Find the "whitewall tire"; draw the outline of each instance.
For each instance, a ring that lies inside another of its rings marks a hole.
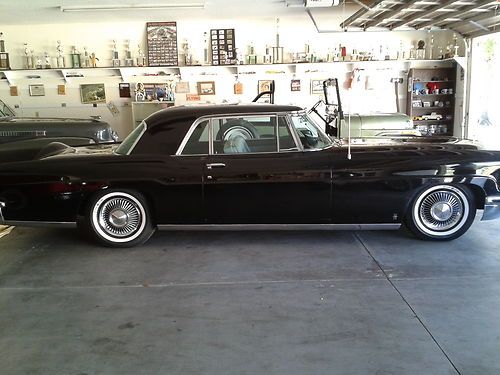
[[[135,191],[121,190],[107,190],[97,194],[91,201],[88,207],[86,218],[86,224],[92,236],[101,243],[107,246],[114,247],[129,247],[139,245],[147,241],[153,233],[155,228],[152,222],[151,217],[146,200],[143,195]]]
[[[407,226],[417,237],[427,240],[451,240],[459,237],[465,233],[469,228],[474,220],[476,211],[476,205],[473,196],[470,191],[466,186],[447,185],[434,185],[423,190],[416,196],[406,217],[406,222]]]

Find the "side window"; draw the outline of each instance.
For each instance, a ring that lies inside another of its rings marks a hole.
[[[294,151],[298,150],[298,148],[291,133],[286,121],[285,117],[279,115],[278,119],[278,123],[279,145],[279,151]]]
[[[182,155],[192,155],[209,154],[209,122],[210,121],[206,120],[197,125],[195,129],[188,140],[182,152]]]
[[[269,152],[277,152],[278,148],[278,143],[276,131],[276,116],[245,116],[241,117],[233,117],[214,119],[212,125],[214,145],[214,153],[219,154],[256,153]]]

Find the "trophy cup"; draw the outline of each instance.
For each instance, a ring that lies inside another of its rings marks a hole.
[[[272,63],[272,59],[271,48],[270,46],[266,45],[265,50],[264,60],[264,64],[270,64]]]
[[[418,45],[418,47],[416,51],[416,58],[417,60],[421,60],[425,59],[425,41],[421,40],[419,40]]]
[[[253,43],[251,43],[248,48],[248,54],[247,56],[248,64],[256,64],[257,62],[257,57],[255,54],[255,49]]]
[[[58,40],[56,49],[58,54],[57,59],[57,67],[59,68],[63,68],[65,67],[65,63],[64,52],[63,47],[60,40]]]
[[[5,43],[3,38],[3,34],[4,33],[0,32],[0,70],[6,70],[10,69],[9,54],[5,52]]]
[[[84,52],[83,63],[83,67],[87,68],[91,67],[90,57],[88,52],[87,47],[84,47]]]
[[[114,67],[118,67],[120,66],[120,62],[119,55],[117,48],[117,44],[116,40],[113,40],[113,44],[112,59],[112,66]]]
[[[459,56],[458,52],[459,48],[457,41],[457,35],[455,32],[453,35],[453,56],[451,57],[457,57]]]
[[[283,60],[284,48],[280,46],[279,24],[279,18],[277,18],[276,21],[276,46],[272,47],[273,57],[272,55],[272,60],[273,64],[276,64],[283,63]]]
[[[134,65],[134,61],[132,57],[132,53],[130,49],[130,40],[126,40],[125,43],[126,48],[125,53],[126,58],[125,59],[125,66],[130,67],[131,67]]]
[[[146,59],[145,55],[140,46],[139,44],[138,46],[138,53],[137,62],[137,66],[140,67],[146,66]]]
[[[71,62],[72,68],[81,68],[81,56],[77,49],[75,45],[71,54]]]
[[[44,56],[44,64],[43,68],[46,69],[51,69],[51,66],[50,57],[47,51],[46,53],[45,51]]]
[[[206,32],[204,32],[204,65],[210,65],[209,50],[208,45],[209,47],[208,40],[208,33]]]
[[[30,51],[28,47],[28,42],[24,43],[25,48],[24,51],[23,63],[24,69],[33,69],[34,67],[34,63],[33,59],[32,54],[30,56]]]
[[[184,39],[181,45],[182,51],[182,55],[183,55],[181,59],[183,62],[185,66],[193,65],[192,64],[192,56],[190,52],[189,42],[185,39]]]

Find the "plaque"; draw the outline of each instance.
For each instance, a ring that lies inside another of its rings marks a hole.
[[[178,66],[177,31],[176,22],[149,22],[147,25],[147,37],[148,59],[148,66]]]
[[[235,33],[234,29],[211,29],[210,32],[210,41],[211,49],[212,65],[232,65],[236,60]]]
[[[240,82],[236,82],[234,85],[234,94],[239,95],[243,94],[243,84]]]
[[[66,86],[64,85],[58,85],[57,87],[58,95],[66,95]]]
[[[299,79],[292,79],[291,82],[291,90],[292,92],[296,92],[301,91],[301,80]]]
[[[10,95],[13,96],[18,96],[18,87],[16,86],[10,86]]]
[[[131,87],[130,83],[119,83],[119,96],[122,98],[130,98],[131,96]]]
[[[38,84],[34,85],[29,85],[29,92],[30,96],[45,96],[45,92],[44,85],[42,84]]]

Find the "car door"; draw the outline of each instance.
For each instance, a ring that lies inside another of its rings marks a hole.
[[[211,122],[211,152],[204,167],[204,199],[207,221],[213,223],[329,223],[331,214],[331,177],[328,154],[320,151],[314,152],[305,151],[298,144],[298,138],[284,116],[270,115],[265,115],[213,118]]]

